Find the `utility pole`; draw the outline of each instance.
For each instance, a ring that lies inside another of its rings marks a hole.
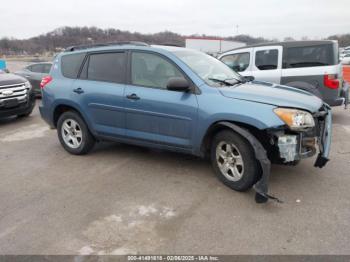
[[[239,34],[239,25],[235,25],[236,36],[237,35]]]

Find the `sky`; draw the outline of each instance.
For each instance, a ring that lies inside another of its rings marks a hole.
[[[43,34],[63,26],[96,26],[104,29],[111,28],[143,33],[154,33],[169,30],[183,35],[204,34],[224,37],[239,34],[247,34],[255,37],[276,38],[281,40],[285,37],[291,37],[299,39],[305,36],[311,39],[317,39],[336,34],[350,33],[350,0],[186,0],[67,0],[13,0],[7,1],[1,0],[0,9],[0,37],[11,37],[23,39]]]

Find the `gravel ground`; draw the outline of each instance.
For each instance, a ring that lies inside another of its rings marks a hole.
[[[306,160],[296,167],[272,166],[271,193],[285,200],[284,205],[273,202],[258,206],[254,201],[254,192],[240,193],[231,190],[219,182],[214,176],[209,162],[190,156],[113,143],[99,144],[92,153],[86,156],[73,156],[64,151],[58,141],[55,130],[50,130],[40,117],[37,109],[26,119],[11,118],[0,121],[0,254],[124,254],[128,253],[179,254],[350,254],[350,199],[349,195],[350,181],[350,111],[339,108],[334,109],[334,127],[331,160],[324,169],[313,168],[315,158]]]

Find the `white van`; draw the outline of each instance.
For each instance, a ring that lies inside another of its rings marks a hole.
[[[306,90],[321,98],[327,103],[332,106],[337,106],[342,105],[348,102],[348,85],[343,85],[341,66],[339,62],[339,50],[337,41],[326,40],[321,41],[297,41],[273,43],[267,43],[239,48],[226,52],[219,57],[219,59],[234,70],[245,76],[253,76],[256,80],[269,82],[291,86]]]

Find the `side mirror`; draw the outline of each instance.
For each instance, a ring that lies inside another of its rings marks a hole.
[[[255,79],[255,77],[253,76],[244,76],[244,79],[248,82],[254,81]]]
[[[168,90],[177,91],[188,91],[190,87],[190,85],[188,81],[184,78],[180,77],[172,77],[174,78],[170,78],[167,83],[167,88]]]

